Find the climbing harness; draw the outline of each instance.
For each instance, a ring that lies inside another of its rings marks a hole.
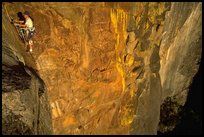
[[[30,45],[33,45],[33,41],[31,40],[31,36],[32,38],[35,33],[36,33],[34,25],[32,28],[22,28],[18,26],[16,26],[14,25],[21,39],[24,42],[25,46],[27,49],[26,51],[28,51],[28,48],[31,53],[32,51],[32,46]],[[6,7],[6,3],[4,6],[6,14],[9,20],[13,25],[14,22],[13,21],[14,19],[10,16]]]

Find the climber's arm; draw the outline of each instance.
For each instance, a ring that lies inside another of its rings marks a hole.
[[[22,20],[14,20],[14,22],[19,23],[24,23],[24,21]]]
[[[23,24],[14,23],[15,26],[24,27],[22,28],[27,28],[27,25]]]

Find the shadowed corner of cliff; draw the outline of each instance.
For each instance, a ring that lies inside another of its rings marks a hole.
[[[32,55],[26,52],[25,47],[23,42],[20,38],[14,26],[10,22],[6,14],[4,9],[2,9],[2,134],[8,135],[39,134],[51,134],[52,132],[51,115],[50,110],[47,99],[46,91],[46,87],[43,81],[38,74],[36,70],[36,64]]]
[[[183,106],[179,105],[174,99],[176,98],[172,97],[173,98],[168,97],[161,106],[160,122],[159,127],[158,134],[161,135],[177,135],[175,134],[182,135],[201,135],[202,133],[202,118],[203,114],[202,113],[202,109],[203,107],[201,102],[202,102],[203,81],[202,77],[203,71],[203,56],[202,56],[200,61],[198,62],[199,66],[198,72],[196,74],[193,79],[193,81],[190,86],[189,89],[188,97],[185,105]]]
[[[201,29],[202,25],[201,18],[201,3],[139,3],[135,4],[129,3],[99,3],[98,7],[96,3],[34,3],[16,3],[12,4],[6,3],[2,3],[2,56],[3,60],[2,65],[2,134],[8,135],[41,134],[148,134],[164,134],[170,132],[175,129],[179,121],[189,121],[189,117],[183,120],[183,112],[189,113],[191,118],[195,111],[187,108],[182,110],[188,96],[186,107],[189,101],[193,101],[188,94],[188,89],[198,68],[201,52],[201,44],[202,40]],[[32,13],[35,20],[36,29],[40,31],[33,54],[27,52],[24,43],[20,38],[14,25],[10,23],[8,14],[4,8],[4,4],[8,5],[8,11],[13,17],[15,13],[24,10],[28,10]],[[199,120],[191,119],[191,127],[200,124]],[[192,130],[188,130],[189,134],[193,134]],[[201,99],[196,98],[197,101],[201,103]],[[184,127],[183,135],[187,132]],[[49,100],[48,102],[47,90],[49,93]],[[173,134],[182,134],[178,131]],[[189,91],[193,94],[199,93]],[[195,106],[201,106],[199,103]]]

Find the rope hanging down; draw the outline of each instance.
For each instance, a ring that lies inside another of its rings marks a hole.
[[[21,38],[23,37],[23,40],[26,45],[26,42],[23,32],[19,30],[21,28],[16,28],[18,27],[14,25],[18,33]],[[6,4],[4,4],[4,8],[7,16],[8,17],[10,22],[14,21],[13,20],[13,19],[9,14],[6,7]]]

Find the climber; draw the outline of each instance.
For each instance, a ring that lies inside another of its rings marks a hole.
[[[22,30],[23,28],[26,32],[26,37],[27,43],[26,41],[27,51],[28,51],[32,52],[32,48],[33,42],[31,38],[33,37],[35,31],[35,27],[33,25],[33,20],[30,16],[30,13],[27,11],[25,11],[23,15],[25,19],[25,21],[22,20],[14,21],[15,22],[14,25],[17,26],[21,27]]]
[[[24,24],[25,24],[25,20],[24,16],[22,12],[18,12],[17,14],[18,18],[18,20],[13,20],[15,19],[11,18],[11,24],[15,23]],[[24,40],[24,36],[26,32],[24,31],[26,30],[22,29],[18,26],[16,26],[18,31],[21,32],[19,34],[22,40]]]

